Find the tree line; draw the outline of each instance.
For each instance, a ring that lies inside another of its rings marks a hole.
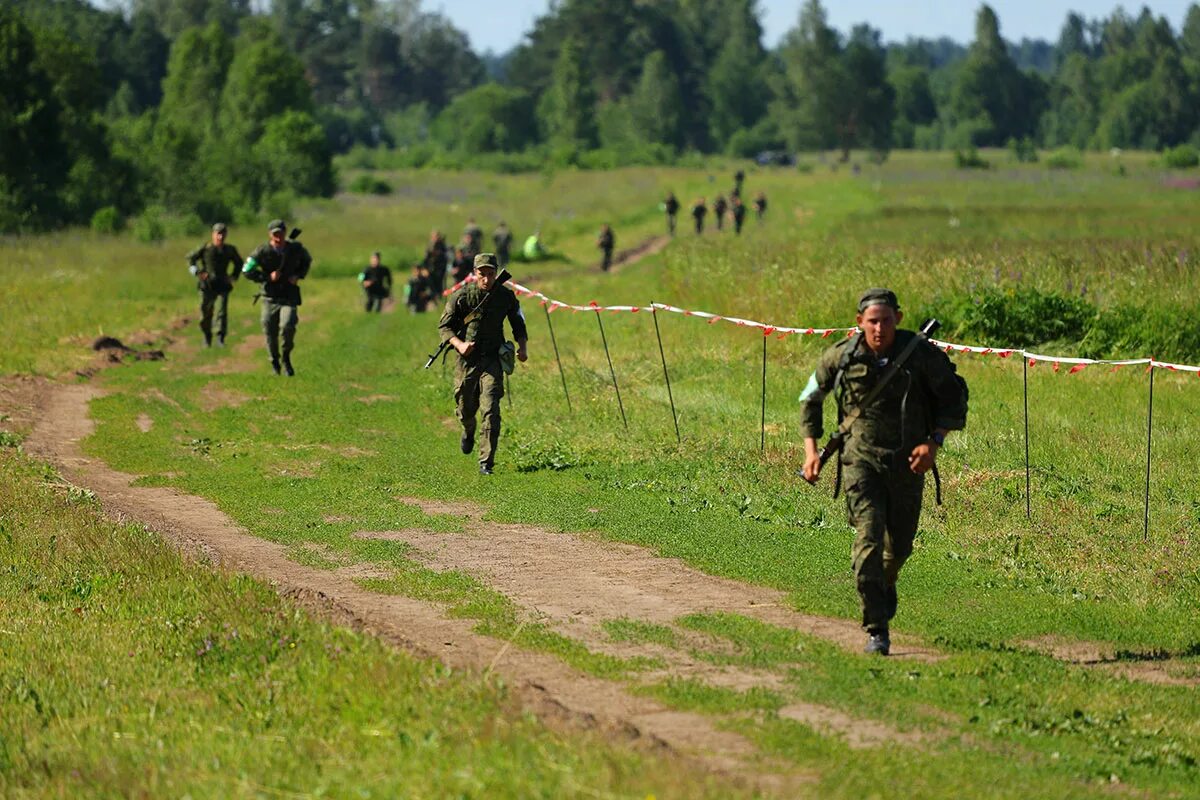
[[[0,231],[26,230],[92,221],[101,228],[127,216],[242,219],[286,206],[295,195],[330,195],[336,188],[331,156],[352,150],[386,152],[397,165],[480,163],[488,156],[523,156],[527,165],[665,163],[689,154],[868,149],[882,157],[892,148],[959,149],[988,146],[1158,149],[1200,141],[1200,5],[1192,5],[1180,32],[1144,7],[1135,17],[1119,8],[1102,20],[1068,14],[1057,42],[1003,40],[997,13],[981,4],[972,43],[924,39],[889,44],[866,22],[844,33],[831,27],[821,0],[803,0],[795,25],[776,48],[765,47],[758,0],[563,0],[553,3],[513,49],[501,55],[473,52],[466,33],[442,15],[421,10],[419,0],[134,0],[101,7],[82,0],[5,0],[0,6]]]

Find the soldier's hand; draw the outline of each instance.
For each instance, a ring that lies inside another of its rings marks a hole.
[[[299,277],[297,276],[290,276],[287,281],[292,285],[298,285]]]
[[[201,271],[197,273],[197,278],[202,281],[208,280],[209,274],[205,271]]]
[[[526,362],[528,358],[526,346],[520,345],[517,350],[517,359],[522,363]]]
[[[374,283],[374,281],[370,279],[365,279],[363,282],[364,287],[371,287]]]
[[[454,346],[461,356],[467,357],[473,353],[475,349],[475,341],[460,342]]]
[[[806,455],[805,461],[802,470],[803,477],[810,483],[815,483],[819,476],[821,469],[820,455],[817,451]]]
[[[281,272],[279,270],[275,270],[270,273],[270,280],[273,282],[278,282],[281,276]]]
[[[931,469],[934,465],[938,448],[935,442],[923,442],[915,447],[912,451],[909,458],[910,469],[916,474],[923,474]]]

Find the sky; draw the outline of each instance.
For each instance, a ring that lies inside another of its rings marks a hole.
[[[901,41],[910,36],[932,38],[946,35],[965,44],[973,37],[974,16],[979,4],[973,0],[825,0],[830,25],[844,32],[863,20],[882,31],[885,41]],[[468,33],[475,50],[501,53],[515,45],[549,5],[547,0],[425,0],[421,5],[425,11],[439,11]],[[991,0],[1000,20],[1002,36],[1015,42],[1024,37],[1055,41],[1068,12],[1074,11],[1088,18],[1108,16],[1119,4],[1113,0]],[[759,0],[763,13],[766,45],[773,47],[798,18],[801,0]],[[1131,14],[1137,14],[1144,4],[1157,16],[1166,16],[1176,30],[1180,29],[1188,7],[1194,0],[1135,0],[1124,5]]]

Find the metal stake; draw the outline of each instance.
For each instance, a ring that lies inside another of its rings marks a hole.
[[[766,401],[767,348],[767,342],[768,336],[764,334],[762,344],[762,389],[761,412],[760,428],[761,432],[760,447],[760,452],[765,452],[765,423]]]
[[[627,419],[624,411],[619,389],[608,346],[601,318],[601,312],[598,308],[595,313],[602,339],[603,346],[605,351],[616,396],[624,427],[628,429]]]
[[[560,358],[549,310],[546,306],[543,305],[556,360],[560,374],[565,397],[569,413],[572,409],[564,373]]]
[[[677,441],[681,443],[681,438],[678,423],[677,415],[670,382],[669,375],[658,322],[657,321],[657,311],[652,302],[651,307],[657,341],[663,368],[664,375]]]
[[[1148,534],[1150,515],[1150,494],[1151,460],[1152,427],[1154,387],[1154,367],[1151,363],[1150,370],[1147,425],[1146,471],[1145,484],[1144,521],[1144,541],[1148,541]]]
[[[1025,481],[1026,485],[1025,495],[1027,519],[1031,519],[1030,476],[1030,450],[1029,427],[1028,380],[1028,359],[1022,352],[1023,376],[1024,414]]]

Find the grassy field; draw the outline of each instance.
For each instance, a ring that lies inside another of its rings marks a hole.
[[[480,501],[496,521],[518,521],[640,544],[714,574],[781,589],[796,609],[847,618],[857,616],[843,504],[795,479],[800,450],[795,399],[825,341],[810,336],[768,340],[767,441],[759,453],[761,334],[672,315],[659,316],[683,440],[676,443],[651,319],[643,313],[603,318],[630,426],[623,429],[592,314],[557,311],[553,318],[574,408],[567,411],[542,309],[527,303],[532,359],[513,379],[496,477],[485,481],[457,450],[446,374],[418,369],[436,342],[434,315],[363,315],[354,276],[374,248],[393,266],[413,260],[432,226],[455,233],[469,214],[488,228],[503,216],[519,235],[538,225],[560,259],[513,269],[518,280],[567,301],[647,304],[652,300],[788,325],[848,325],[861,288],[889,284],[914,318],[936,314],[967,331],[975,298],[1024,290],[1085,301],[1132,326],[1104,339],[1105,356],[1130,356],[1144,339],[1165,343],[1156,356],[1196,363],[1197,238],[1192,227],[1200,199],[1142,157],[1127,157],[1124,176],[1099,156],[1077,172],[1008,164],[987,172],[955,172],[943,157],[900,154],[881,167],[749,172],[747,192],[767,191],[772,210],[741,237],[682,234],[660,254],[609,275],[598,274],[593,238],[601,222],[613,222],[622,249],[663,232],[656,203],[669,187],[683,200],[729,188],[731,167],[521,176],[392,173],[393,197],[351,197],[299,210],[315,263],[301,311],[295,380],[269,376],[246,286],[234,293],[231,350],[201,350],[190,327],[162,363],[130,364],[99,377],[110,394],[92,405],[99,429],[85,447],[120,469],[212,499],[241,525],[311,560],[314,549],[395,570],[374,589],[434,599],[499,636],[685,708],[711,713],[773,755],[823,776],[813,792],[823,797],[1090,796],[1116,782],[1154,796],[1189,796],[1200,777],[1200,704],[1193,686],[1154,685],[1034,653],[1022,643],[1045,636],[1111,645],[1128,665],[1164,658],[1181,681],[1199,675],[1200,500],[1191,466],[1200,454],[1200,379],[1157,373],[1150,532],[1142,535],[1147,378],[1142,369],[1030,370],[1033,518],[1025,519],[1020,360],[955,356],[972,389],[970,424],[943,451],[946,505],[927,508],[914,556],[903,576],[897,629],[918,634],[947,655],[935,664],[867,661],[817,639],[734,615],[693,615],[656,628],[616,618],[605,627],[613,638],[687,651],[696,635],[714,645],[697,656],[753,666],[778,676],[773,689],[738,691],[681,679],[649,684],[638,677],[649,665],[620,661],[525,621],[528,611],[462,573],[434,573],[410,560],[404,546],[366,545],[353,531],[448,525],[391,499],[401,495]],[[6,292],[0,302],[6,342],[0,372],[57,373],[89,364],[85,343],[97,332],[152,339],[195,305],[181,256],[190,241],[150,246],[71,233],[0,243]],[[856,750],[779,712],[801,701],[818,703],[920,735],[899,771],[891,749]],[[654,766],[610,755],[579,770],[579,785],[626,791]],[[271,613],[230,624],[266,636],[280,612],[260,587],[234,581]],[[180,676],[159,669],[152,637],[131,676],[149,671],[160,692],[176,691]],[[216,599],[220,578],[188,572],[194,614]],[[98,744],[72,739],[71,724],[49,729],[47,747],[91,753]],[[31,466],[9,458],[3,483],[11,496],[26,495]],[[65,540],[101,522],[59,501]],[[502,702],[491,689],[447,678],[446,693],[472,692],[478,710]],[[29,591],[13,590],[3,627],[36,614]],[[206,770],[171,786],[248,789]],[[337,643],[349,635],[288,616],[308,638]],[[513,796],[564,790],[535,765],[536,787],[503,786]],[[309,717],[290,707],[280,735],[303,737]],[[1080,341],[1031,339],[1040,351],[1075,354]],[[29,773],[11,743],[0,781]],[[66,612],[37,635],[73,641]],[[285,766],[265,756],[234,771],[259,776]],[[8,673],[30,668],[31,645],[13,648]],[[110,663],[119,656],[96,644],[78,663]],[[436,669],[392,655],[397,670],[436,676]],[[332,670],[319,651],[288,670]],[[229,240],[247,250],[262,233],[234,228]],[[528,742],[546,735],[526,721],[507,734]],[[230,714],[235,699],[186,683]],[[348,687],[377,657],[344,666]],[[10,700],[28,727],[38,723],[26,700]],[[80,704],[60,713],[70,721],[93,714]],[[144,592],[177,577],[146,574]],[[370,764],[351,764],[344,775],[371,775]],[[428,784],[435,795],[459,791],[445,782]],[[357,651],[381,649],[352,636]],[[29,791],[61,785],[38,778]],[[659,791],[690,794],[683,783]]]

